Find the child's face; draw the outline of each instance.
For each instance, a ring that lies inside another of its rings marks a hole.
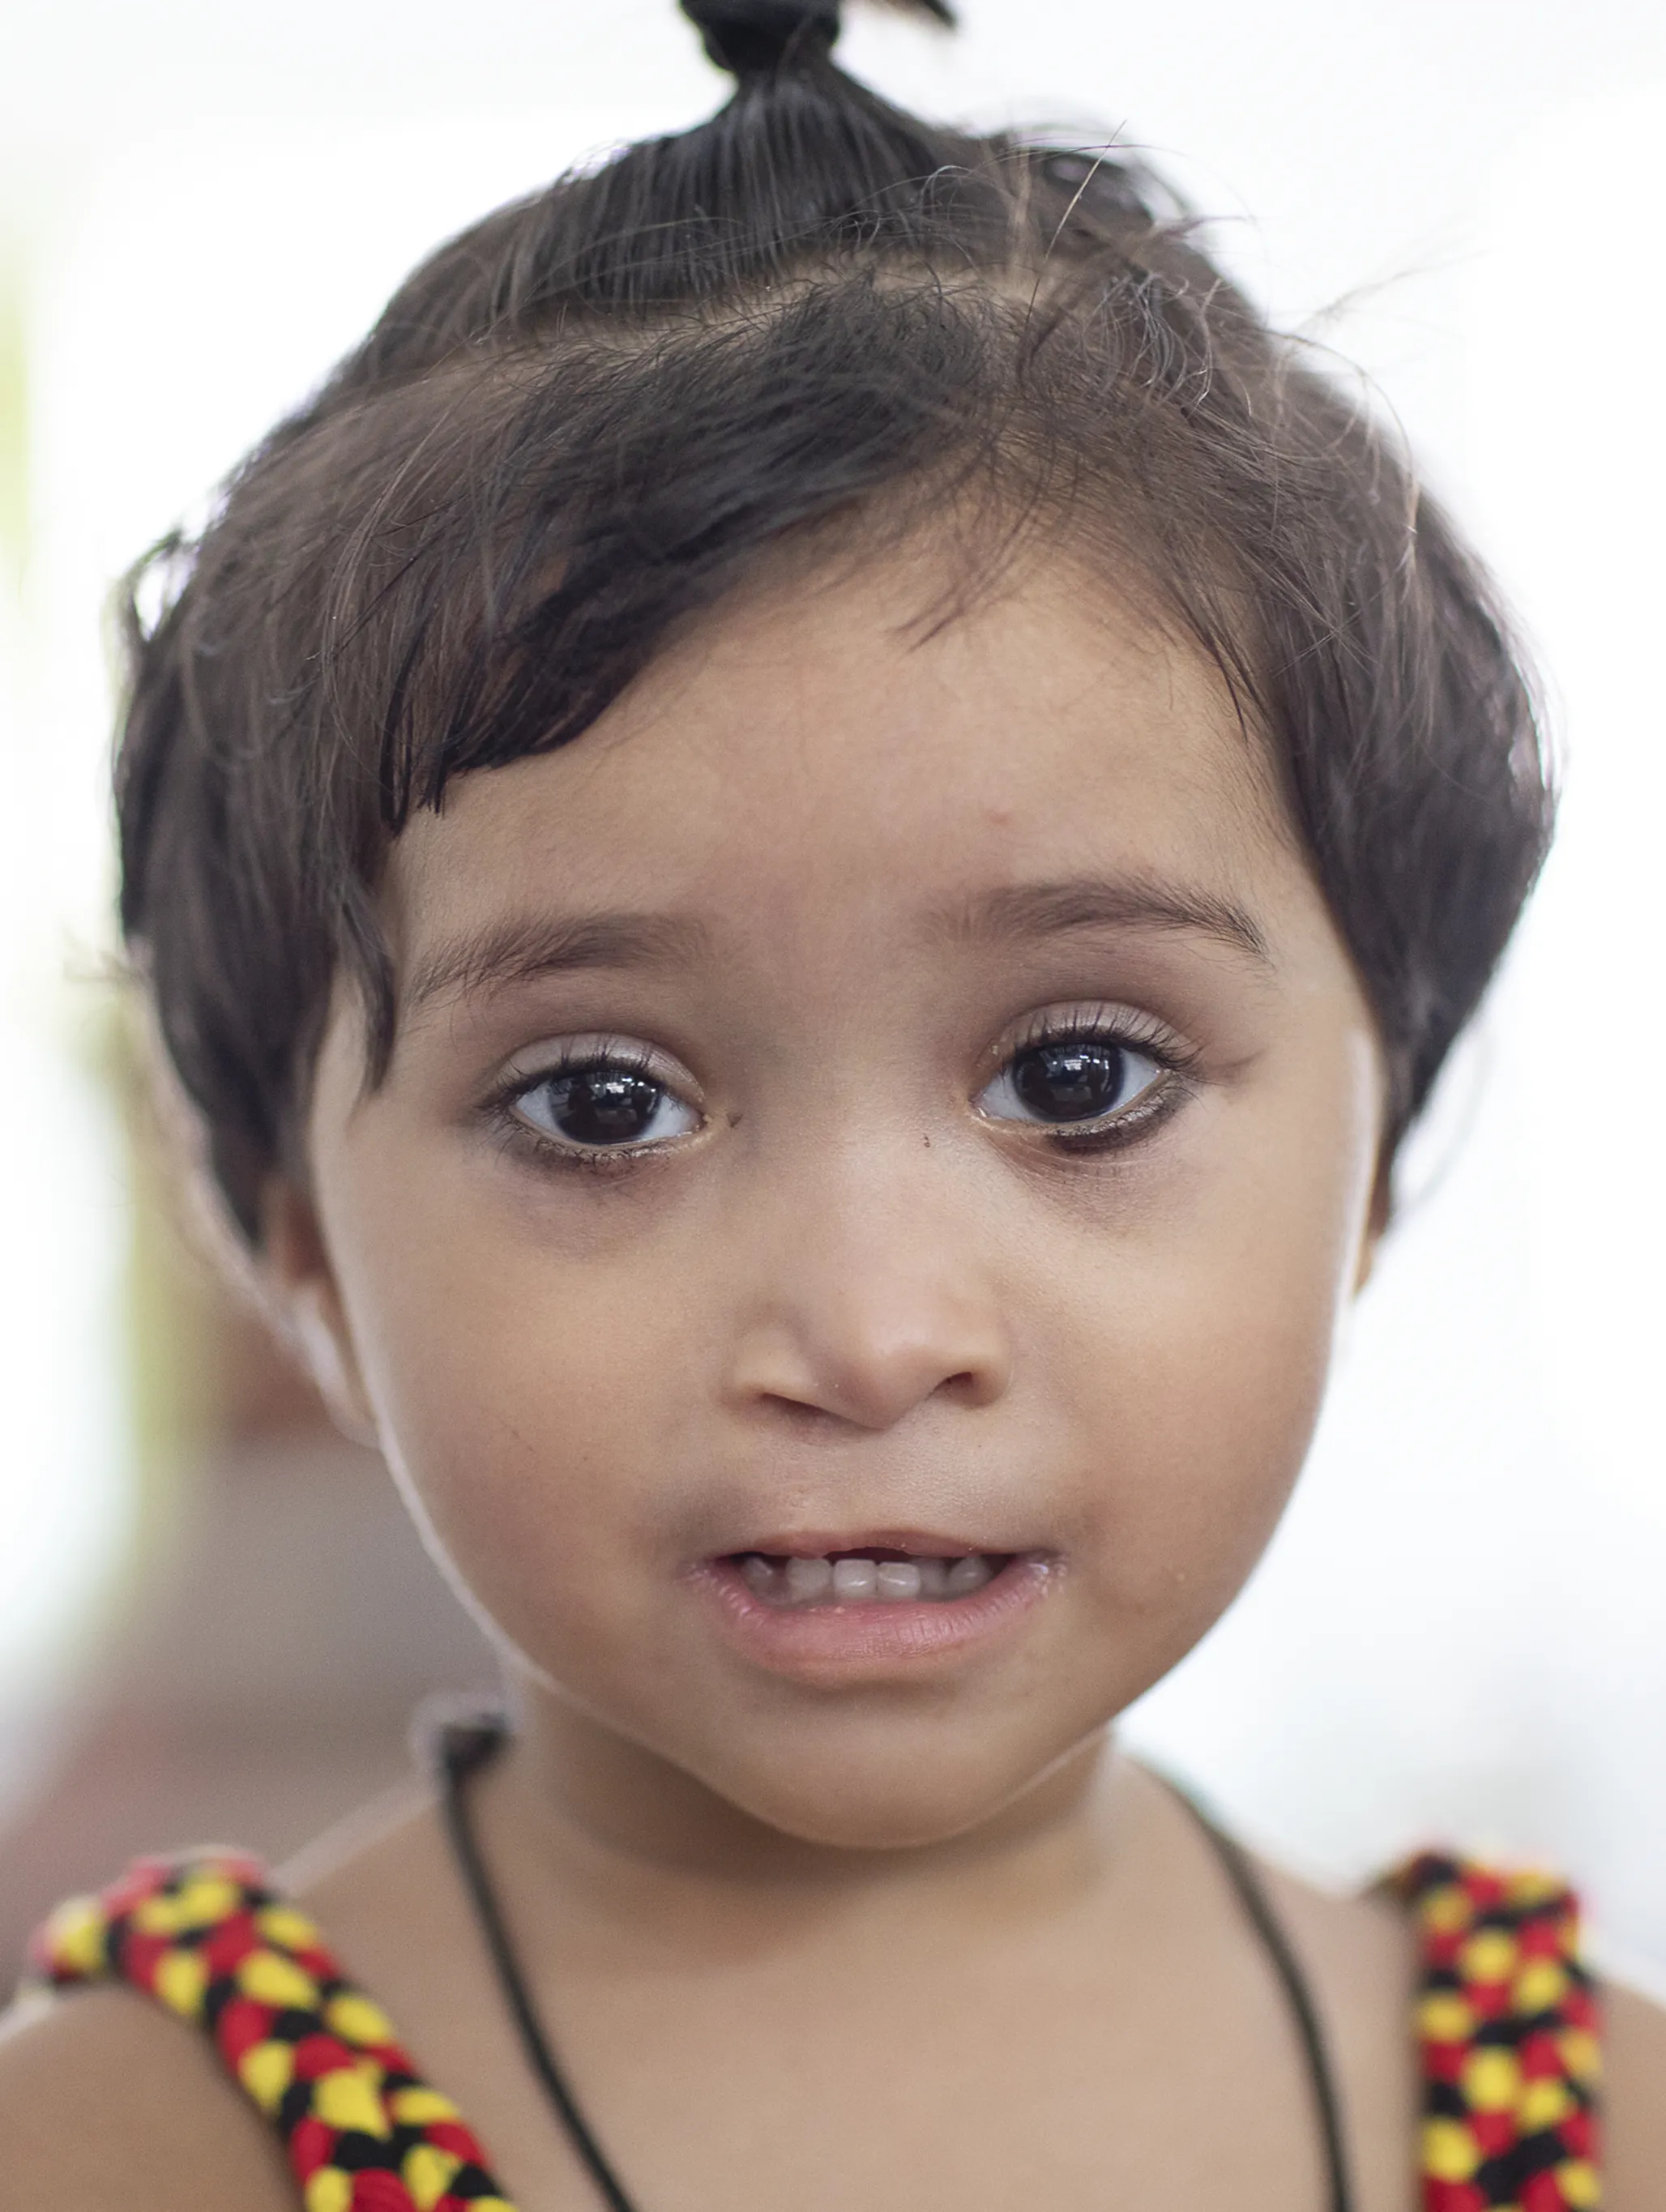
[[[310,1133],[319,1242],[298,1200],[280,1200],[273,1260],[297,1304],[333,1335],[345,1381],[461,1579],[506,1638],[542,1707],[794,1836],[859,1845],[922,1841],[966,1830],[1010,1802],[1168,1669],[1225,1607],[1264,1546],[1308,1446],[1337,1323],[1370,1249],[1382,1071],[1371,1017],[1259,755],[1212,674],[1061,565],[926,637],[902,629],[940,583],[918,554],[860,580],[759,591],[726,605],[569,750],[469,777],[395,845],[386,898],[404,1006],[389,1078],[366,1096],[358,1016],[344,994],[323,1049]]]

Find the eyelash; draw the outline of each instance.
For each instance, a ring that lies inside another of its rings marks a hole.
[[[1170,1118],[1192,1093],[1189,1076],[1197,1055],[1160,1022],[1122,1010],[1083,1009],[1065,1017],[1039,1013],[1003,1045],[989,1079],[1023,1053],[1044,1044],[1091,1040],[1134,1050],[1164,1071],[1164,1081],[1151,1087],[1154,1095],[1110,1121],[1085,1129],[1032,1127],[1024,1141],[1044,1144],[1054,1154],[1082,1159],[1122,1150]],[[530,1073],[518,1070],[501,1082],[482,1103],[480,1113],[505,1149],[520,1152],[546,1166],[611,1177],[663,1153],[664,1144],[591,1147],[562,1144],[538,1130],[515,1111],[516,1102],[534,1088],[577,1070],[605,1063],[654,1079],[655,1055],[636,1041],[599,1036],[586,1040],[581,1048],[560,1049],[548,1063]]]

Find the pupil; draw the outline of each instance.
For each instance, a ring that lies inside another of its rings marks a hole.
[[[563,1136],[576,1143],[604,1146],[631,1142],[641,1138],[651,1124],[661,1097],[660,1086],[640,1074],[624,1069],[603,1067],[572,1072],[551,1081],[548,1091],[551,1117]]]
[[[1058,1122],[1091,1119],[1114,1109],[1122,1087],[1124,1054],[1119,1047],[1102,1041],[1048,1043],[1027,1048],[1015,1058],[1012,1068],[1013,1086],[1023,1103],[1038,1115]]]

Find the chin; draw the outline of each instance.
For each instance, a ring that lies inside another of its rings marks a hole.
[[[937,1761],[915,1755],[907,1759],[848,1758],[815,1765],[783,1758],[766,1772],[727,1771],[700,1776],[704,1784],[749,1817],[782,1835],[810,1845],[855,1852],[926,1849],[976,1831],[1042,1783],[1061,1762],[1049,1757],[1038,1766],[1023,1762],[1016,1773],[1002,1765],[944,1757]]]

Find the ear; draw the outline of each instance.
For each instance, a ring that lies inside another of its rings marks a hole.
[[[1364,1289],[1372,1275],[1380,1246],[1392,1217],[1394,1204],[1392,1159],[1385,1156],[1379,1164],[1372,1192],[1371,1201],[1361,1237],[1353,1287],[1356,1297]]]
[[[287,1179],[274,1179],[263,1195],[260,1274],[281,1331],[314,1382],[336,1425],[349,1439],[374,1447],[380,1440],[324,1236],[312,1199]]]

